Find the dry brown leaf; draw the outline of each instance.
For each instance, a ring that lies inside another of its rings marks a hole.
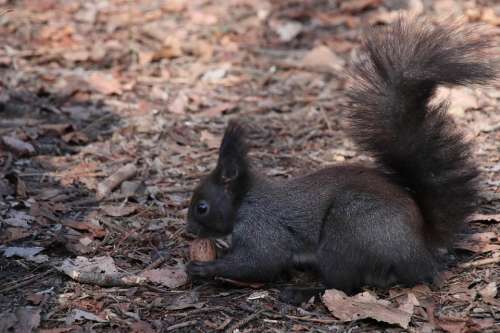
[[[79,256],[74,259],[67,258],[58,269],[73,278],[77,277],[79,275],[83,272],[89,273],[92,272],[96,272],[104,274],[112,274],[119,273],[115,265],[113,258],[105,256],[90,258]]]
[[[92,72],[86,80],[92,89],[96,91],[105,95],[120,94],[122,93],[122,86],[119,80],[114,77],[113,75],[100,72]]]
[[[476,253],[480,253],[493,252],[500,250],[500,245],[490,243],[471,241],[473,240],[464,240],[457,242],[454,247],[457,249],[461,249],[469,251]]]
[[[140,321],[142,320],[131,323],[129,323],[131,331],[129,332],[134,333],[153,333],[157,332],[148,322],[142,321]]]
[[[469,222],[478,221],[493,221],[500,222],[500,214],[483,214],[478,213],[471,215],[469,219],[468,220]]]
[[[484,300],[490,300],[495,298],[497,294],[497,285],[495,281],[488,283],[484,288],[479,291],[479,293]]]
[[[154,59],[155,53],[156,52],[148,51],[140,51],[138,54],[138,61],[139,65],[143,66],[148,64]]]
[[[435,100],[436,102],[440,102],[444,100],[449,101],[449,108],[448,112],[454,115],[459,116],[463,116],[466,110],[471,109],[477,109],[479,105],[477,97],[472,89],[465,87],[458,87],[454,88],[440,87],[437,92]]]
[[[382,0],[350,0],[348,1],[342,1],[340,7],[340,9],[345,11],[352,12],[357,12],[361,11],[370,7],[374,7],[382,2],[380,1]]]
[[[32,235],[32,232],[28,230],[21,228],[6,228],[3,232],[3,233],[0,237],[0,241],[5,244],[14,241],[21,239],[22,239],[31,235]]]
[[[202,130],[201,133],[200,140],[207,145],[208,148],[212,149],[217,148],[219,147],[220,139],[216,137],[208,131],[206,130]]]
[[[177,36],[173,35],[168,35],[163,41],[163,47],[154,53],[153,60],[167,59],[171,59],[179,57],[183,55],[182,42]]]
[[[277,34],[282,42],[288,42],[292,40],[302,31],[303,27],[301,23],[297,21],[285,20],[270,20],[269,25],[273,31]]]
[[[137,206],[133,205],[129,205],[125,206],[102,206],[101,208],[106,214],[106,215],[114,217],[120,217],[130,215],[135,212],[137,211]]]
[[[466,321],[461,319],[449,318],[444,319],[440,318],[440,319],[436,321],[437,326],[446,332],[451,333],[463,333],[466,325]]]
[[[207,117],[211,118],[220,116],[222,113],[228,110],[234,109],[236,105],[235,103],[231,103],[227,102],[229,103],[222,103],[207,109],[201,112],[197,113],[197,116],[203,117]]]
[[[69,61],[77,62],[81,62],[89,60],[90,54],[87,50],[75,50],[73,51],[65,52],[63,55],[64,58]]]
[[[62,136],[63,141],[68,142],[66,143],[71,143],[79,145],[88,143],[90,141],[88,135],[80,131],[74,131],[76,132],[71,132],[66,134]]]
[[[61,220],[60,223],[65,226],[73,229],[83,231],[87,231],[91,233],[93,237],[100,238],[104,237],[106,234],[106,229],[102,228],[101,226],[97,224],[98,222],[94,223],[85,221],[65,220]]]
[[[375,319],[375,320],[398,325],[404,328],[408,328],[408,327],[412,314],[404,311],[400,309],[391,307],[387,305],[387,301],[379,300],[367,293],[363,293],[350,297],[341,291],[332,289],[326,291],[322,298],[323,302],[334,316],[343,321],[351,321],[369,318]]]
[[[63,123],[65,124],[44,124],[40,125],[40,130],[41,128],[42,133],[49,135],[61,135],[67,132],[72,129],[72,125],[67,123]]]
[[[41,307],[35,307],[27,306],[25,307],[20,307],[12,311],[12,310],[0,313],[0,332],[30,333],[36,330],[40,324],[41,316],[40,318]]]
[[[341,70],[344,65],[345,65],[345,61],[328,48],[327,46],[322,45],[316,47],[307,53],[303,58],[300,63],[303,67],[318,68],[327,68],[337,70]]]
[[[179,12],[183,11],[186,7],[186,0],[170,0],[168,1],[162,2],[162,9],[163,9],[168,12]]]
[[[184,269],[180,268],[175,268],[167,268],[148,270],[142,272],[139,276],[147,279],[152,282],[160,284],[170,288],[177,288],[184,285],[188,282],[188,278],[187,274]]]
[[[30,155],[35,153],[35,148],[29,143],[25,142],[21,140],[16,137],[10,136],[3,136],[2,139],[4,145],[10,150],[17,154],[22,155]]]
[[[180,91],[174,101],[170,104],[169,108],[168,108],[170,112],[177,114],[185,114],[188,101],[189,101],[188,96],[184,91]]]
[[[483,7],[481,18],[482,21],[486,23],[490,24],[494,26],[500,26],[500,15],[496,15],[495,10],[494,8],[488,7]]]

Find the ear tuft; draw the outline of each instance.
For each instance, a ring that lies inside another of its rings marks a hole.
[[[222,181],[226,183],[232,182],[241,177],[246,175],[248,168],[248,164],[247,157],[248,147],[244,139],[245,133],[244,129],[238,122],[231,120],[226,128],[219,151],[218,169],[220,170],[220,176]]]

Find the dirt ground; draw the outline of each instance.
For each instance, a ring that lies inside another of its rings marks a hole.
[[[442,98],[450,97],[450,111],[475,145],[475,155],[482,172],[482,195],[477,214],[471,219],[468,230],[450,254],[439,285],[366,291],[356,304],[365,302],[369,310],[365,320],[346,319],[317,297],[298,307],[279,302],[278,295],[282,286],[315,284],[314,278],[299,274],[292,280],[263,285],[239,285],[226,281],[189,282],[182,268],[188,259],[189,236],[184,233],[187,206],[195,182],[215,165],[220,137],[228,120],[236,118],[247,128],[255,166],[271,177],[286,178],[343,161],[371,162],[368,157],[359,152],[343,131],[347,125],[340,106],[347,79],[344,72],[356,52],[363,27],[389,24],[403,10],[439,18],[463,16],[464,24],[481,23],[496,45],[493,55],[500,56],[500,7],[495,0],[450,1],[446,0],[363,0],[341,1],[313,0],[191,0],[159,1],[96,0],[88,1],[40,0],[0,1],[0,332],[306,332],[500,332],[500,303],[497,289],[500,279],[500,98],[499,81],[490,86],[439,91]]]

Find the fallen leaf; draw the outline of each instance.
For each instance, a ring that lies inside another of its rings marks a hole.
[[[0,238],[0,241],[6,244],[10,242],[25,238],[33,234],[32,233],[32,232],[23,228],[6,228],[3,234]]]
[[[469,236],[471,240],[477,241],[480,242],[488,242],[497,238],[497,234],[494,232],[483,232],[479,233],[475,233]]]
[[[83,321],[87,320],[95,322],[99,322],[103,323],[108,321],[90,312],[85,311],[78,309],[74,309],[67,315],[66,320],[65,319],[66,324],[70,325],[76,321]]]
[[[441,87],[437,90],[435,101],[440,102],[444,100],[449,101],[449,107],[448,112],[454,115],[459,116],[463,116],[466,110],[471,109],[477,109],[479,105],[477,97],[474,92],[471,88],[463,87],[449,88],[445,87]]]
[[[226,75],[228,71],[228,67],[221,67],[217,68],[211,69],[204,73],[202,77],[201,76],[201,80],[211,82],[217,81],[223,79]]]
[[[371,7],[375,7],[376,5],[380,4],[381,0],[351,0],[347,1],[342,1],[340,7],[341,10],[351,12],[358,12],[366,9]]]
[[[471,215],[468,220],[468,222],[479,221],[493,221],[500,222],[500,214],[483,214],[477,213],[472,215]]]
[[[282,42],[288,42],[292,40],[302,31],[303,27],[301,23],[297,21],[287,20],[270,20],[269,24],[272,30],[278,34],[279,38]]]
[[[338,70],[342,70],[346,62],[327,47],[327,46],[322,45],[316,47],[307,53],[302,59],[300,63],[303,67],[318,68],[324,68]]]
[[[29,143],[23,141],[15,137],[9,136],[3,136],[2,139],[4,145],[10,150],[20,155],[30,155],[35,153],[35,148]]]
[[[22,211],[12,210],[11,210],[7,213],[7,217],[2,221],[5,223],[14,227],[29,228],[31,223],[34,221],[34,217]]]
[[[494,26],[500,26],[500,15],[497,15],[498,11],[496,14],[495,9],[496,8],[488,7],[484,6],[482,10],[481,21],[485,22]]]
[[[79,131],[75,131],[66,134],[62,136],[63,141],[67,143],[70,143],[79,145],[88,143],[90,141],[88,135],[83,132]]]
[[[7,247],[3,249],[4,255],[6,257],[18,256],[23,258],[32,257],[44,250],[44,248],[42,247]]]
[[[269,291],[258,291],[251,294],[247,297],[247,300],[255,300],[259,299],[266,298],[269,296]]]
[[[120,217],[129,215],[137,211],[137,206],[133,205],[128,205],[126,206],[102,206],[101,208],[106,214],[106,215],[114,217]]]
[[[138,275],[147,279],[152,282],[160,284],[170,288],[177,288],[184,285],[188,282],[188,277],[184,269],[180,268],[164,268],[160,269],[147,270]]]
[[[138,56],[138,61],[139,65],[143,66],[149,64],[153,59],[155,55],[155,53],[151,51],[139,51]]]
[[[0,314],[0,332],[28,333],[32,332],[36,330],[40,324],[40,315],[41,309],[38,307],[25,306],[27,307],[20,307],[14,310],[13,312],[9,311]]]
[[[47,135],[62,135],[70,130],[74,127],[70,124],[43,124],[39,127],[42,132],[43,133]]]
[[[207,117],[211,118],[220,116],[222,113],[228,110],[235,108],[236,104],[234,103],[222,103],[207,109],[201,112],[197,113],[197,116],[202,117]]]
[[[162,4],[162,9],[168,12],[179,12],[183,11],[186,7],[186,1],[188,0],[170,0],[163,3]]]
[[[162,59],[162,58],[167,59],[171,59],[179,57],[183,55],[182,46],[182,42],[177,36],[173,35],[168,35],[163,41],[163,47],[156,52],[155,52],[152,60],[156,61]]]
[[[110,274],[119,273],[115,265],[113,258],[105,256],[90,258],[79,256],[74,259],[66,258],[58,269],[73,278],[78,275],[82,272],[98,272],[104,274]]]
[[[206,130],[203,130],[201,131],[200,140],[207,145],[207,147],[211,149],[218,148],[220,143],[220,139],[216,137],[212,134]]]
[[[155,333],[156,331],[148,322],[142,321],[138,321],[128,324],[130,325],[131,333]]]
[[[351,321],[370,318],[392,324],[396,324],[406,329],[408,327],[412,314],[404,311],[400,309],[391,307],[387,305],[387,301],[378,300],[372,296],[366,296],[367,293],[363,293],[350,297],[341,291],[332,289],[326,291],[322,297],[323,302],[334,316],[344,321]]]
[[[495,298],[497,294],[497,285],[495,281],[488,283],[484,288],[479,291],[479,293],[483,299],[487,300],[488,299],[490,300]]]
[[[86,50],[76,50],[74,51],[65,52],[63,55],[63,56],[66,60],[74,62],[83,62],[88,60],[90,56],[90,53]]]
[[[99,72],[92,72],[87,79],[87,83],[96,91],[105,95],[120,94],[122,93],[122,86],[119,80],[118,80],[112,75]]]
[[[88,221],[79,221],[64,219],[66,220],[61,220],[60,223],[65,226],[76,230],[86,231],[90,232],[93,236],[97,238],[101,238],[105,236],[107,232],[104,228],[99,225],[99,222],[93,222],[96,221],[88,218],[90,217],[87,217]]]
[[[177,114],[185,114],[188,101],[188,96],[185,92],[181,91],[180,91],[177,96],[168,108],[170,112]]]
[[[14,190],[11,185],[11,183],[6,179],[0,176],[0,196],[5,196],[14,194]]]
[[[441,318],[437,320],[436,321],[437,326],[446,332],[451,333],[461,333],[463,332],[466,325],[466,321],[465,320],[450,318],[443,319]]]

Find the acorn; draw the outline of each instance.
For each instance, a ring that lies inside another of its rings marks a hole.
[[[214,241],[207,239],[197,239],[192,241],[189,248],[189,252],[190,260],[195,261],[200,261],[204,262],[216,260],[216,250]]]

